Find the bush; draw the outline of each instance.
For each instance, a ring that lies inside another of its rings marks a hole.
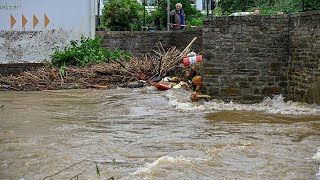
[[[256,6],[253,0],[220,0],[218,4],[219,6],[222,10],[222,14],[226,15],[230,14],[234,12],[243,12],[247,10],[248,8]]]
[[[305,11],[320,10],[320,1],[318,0],[254,0],[256,1],[250,0],[220,0],[218,4],[219,6],[222,10],[222,14],[227,15],[234,12],[241,11],[254,11],[255,8],[258,7],[261,9],[261,14],[276,14],[280,12],[289,13],[291,13]]]
[[[188,25],[195,26],[202,26],[203,24],[203,20],[204,22],[205,17],[199,17],[191,19],[188,21]]]
[[[53,65],[59,68],[72,65],[77,66],[82,66],[90,64],[96,64],[105,62],[109,62],[113,60],[123,59],[127,59],[131,57],[130,54],[119,50],[109,51],[101,46],[101,38],[96,37],[92,39],[88,38],[82,36],[80,40],[74,40],[70,41],[70,45],[66,47],[61,50],[60,48],[55,48],[54,52],[51,56]]]
[[[302,10],[302,5],[301,0],[278,0],[277,3],[274,4],[274,6],[270,7],[270,9],[277,12],[292,13],[297,12]]]
[[[109,29],[113,31],[122,31],[141,30],[142,23],[143,17],[143,13],[144,7],[139,3],[135,0],[109,0],[105,5],[103,10],[102,17],[102,24],[106,26]]]
[[[318,0],[304,0],[304,9],[305,11],[320,10],[320,1]]]
[[[216,6],[214,10],[213,11],[213,15],[216,16],[222,16],[223,15],[222,10],[223,9],[219,6]]]
[[[222,14],[227,15],[234,12],[241,11],[254,11],[255,8],[258,7],[261,9],[261,14],[276,14],[280,12],[287,13],[292,13],[296,12],[307,11],[320,10],[320,1],[318,0],[254,0],[256,1],[248,0],[220,0],[218,4],[219,6],[222,10]]]

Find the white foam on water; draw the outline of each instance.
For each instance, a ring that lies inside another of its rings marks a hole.
[[[166,91],[166,97],[168,98],[169,102],[169,106],[174,107],[179,110],[205,110],[208,109],[204,106],[200,104],[195,103],[191,103],[191,99],[190,98],[191,94],[190,92],[185,90],[180,89],[178,90],[174,90]]]
[[[284,101],[284,97],[281,95],[274,96],[273,98],[267,97],[260,103],[250,104],[243,104],[232,102],[233,101],[228,102],[224,102],[220,100],[212,100],[207,102],[197,103],[191,102],[190,97],[191,93],[187,91],[168,91],[166,96],[169,100],[169,105],[179,110],[186,111],[196,110],[205,111],[211,111],[218,110],[216,111],[229,110],[236,110],[255,111],[264,112],[272,114],[295,115],[320,115],[320,106],[308,104],[300,102]]]
[[[160,165],[165,164],[181,164],[190,163],[191,161],[191,159],[184,157],[181,156],[179,157],[163,156],[159,158],[158,159],[151,163],[149,163],[145,165],[147,166],[141,167],[137,170],[134,172],[130,174],[133,175],[142,175],[152,173],[152,169],[155,168]]]
[[[317,161],[315,162],[320,163],[320,147],[318,147],[317,152],[312,158],[312,160]],[[320,174],[319,173],[319,175],[320,175]]]
[[[320,169],[319,167],[319,172],[315,175],[317,179],[318,180],[320,180]]]
[[[154,113],[147,110],[146,108],[142,107],[130,107],[130,111],[128,115],[121,115],[124,116],[136,117],[143,116],[149,116],[154,114]]]

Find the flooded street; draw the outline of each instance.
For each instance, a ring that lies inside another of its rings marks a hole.
[[[320,145],[320,107],[301,103],[285,102],[281,96],[265,100],[260,104],[246,105],[216,101],[201,103],[190,103],[190,92],[179,90],[172,90],[163,92],[157,91],[150,87],[142,89],[82,90],[49,91],[37,92],[0,92],[0,179],[107,179],[111,177],[117,179],[251,179],[320,179],[319,171],[320,163],[312,159]]]

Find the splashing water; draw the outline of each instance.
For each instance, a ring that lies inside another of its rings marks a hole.
[[[320,106],[307,104],[300,102],[284,101],[284,97],[281,95],[274,96],[273,98],[267,97],[260,103],[252,104],[242,104],[231,102],[224,102],[220,100],[212,100],[208,102],[200,103],[192,103],[189,98],[191,94],[187,92],[181,91],[180,92],[176,91],[170,91],[165,95],[169,100],[169,105],[178,109],[182,111],[191,111],[189,110],[196,111],[194,110],[209,111],[236,110],[255,111],[268,113],[272,114],[293,115],[320,115]]]
[[[320,163],[320,148],[319,146],[317,152],[312,158],[313,160],[319,163]],[[320,174],[319,173],[319,175],[320,175]]]
[[[144,174],[151,173],[152,169],[159,165],[164,164],[168,164],[185,163],[190,163],[191,161],[190,159],[183,157],[179,157],[163,156],[153,162],[149,164],[148,164],[144,167],[139,168],[138,170],[132,173],[132,175]]]

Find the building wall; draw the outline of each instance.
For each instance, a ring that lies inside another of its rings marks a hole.
[[[304,101],[310,103],[316,103],[320,104],[320,17],[319,12],[311,12],[308,13],[292,15],[289,23],[290,27],[290,58],[288,70],[289,70],[289,98],[296,101]]]
[[[244,103],[249,102],[260,102],[264,97],[276,94],[287,94],[287,69],[289,57],[289,36],[288,17],[285,15],[281,16],[236,16],[216,17],[209,21],[205,22],[203,30],[204,65],[203,69],[204,83],[206,93],[213,95],[218,98],[228,101],[239,101]]]
[[[65,46],[69,44],[70,40],[75,39],[79,37],[78,33],[72,33],[67,31],[61,30],[51,30],[49,31],[0,31],[0,64],[13,63],[38,63],[44,61],[51,61],[50,57],[55,47],[61,47]]]
[[[205,92],[221,99],[228,101],[232,100],[246,103],[257,102],[261,101],[264,97],[279,94],[283,94],[288,100],[301,101],[320,104],[320,70],[319,66],[320,62],[320,21],[320,12],[308,12],[294,15],[258,16],[217,17],[205,23],[203,30],[204,68],[203,68]]]
[[[49,56],[52,52],[53,48],[65,46],[72,39],[79,39],[82,35],[90,37],[95,35],[95,17],[94,13],[95,9],[94,5],[94,1],[84,0],[53,0],[30,0],[26,1],[20,0],[0,0],[0,63],[9,63],[13,62],[18,63],[26,62],[33,63],[51,59]],[[69,9],[77,9],[71,11]]]

